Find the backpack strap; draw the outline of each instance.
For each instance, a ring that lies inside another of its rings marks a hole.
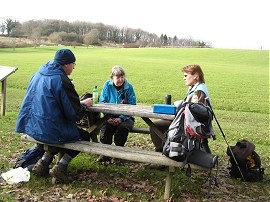
[[[190,171],[185,172],[191,175],[191,171],[190,164],[189,166],[188,161],[195,148],[196,144],[195,146],[195,141],[194,139],[190,139],[190,136],[187,136],[188,140],[187,141],[187,147],[186,149],[188,150],[186,154],[185,160],[183,162],[182,167],[181,165],[180,170],[184,170],[185,165],[187,164],[188,164],[188,167],[187,169],[190,169]]]

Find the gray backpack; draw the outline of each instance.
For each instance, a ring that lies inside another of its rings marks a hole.
[[[163,154],[168,157],[174,160],[178,161],[183,162],[182,169],[189,163],[195,164],[207,168],[213,168],[217,163],[218,156],[212,154],[208,145],[208,138],[212,136],[214,140],[215,137],[212,125],[212,121],[213,117],[211,108],[201,103],[197,103],[185,102],[176,114],[176,115],[167,132],[166,137],[166,141],[163,148]]]

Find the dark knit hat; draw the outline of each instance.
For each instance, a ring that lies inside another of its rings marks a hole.
[[[55,64],[62,64],[60,65],[69,64],[75,62],[76,60],[75,56],[71,50],[67,49],[62,49],[58,50],[55,54],[54,61]]]

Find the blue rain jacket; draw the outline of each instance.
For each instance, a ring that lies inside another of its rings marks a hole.
[[[24,133],[39,141],[54,144],[58,144],[76,141],[81,139],[81,134],[75,123],[83,117],[85,106],[81,105],[80,102],[79,97],[73,85],[61,65],[53,63],[53,59],[46,64],[40,67],[39,71],[33,75],[29,83],[28,88],[18,115],[16,125],[16,132]]]

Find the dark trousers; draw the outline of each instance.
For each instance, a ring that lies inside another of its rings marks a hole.
[[[124,146],[127,140],[128,134],[134,126],[134,121],[131,119],[127,119],[116,126],[109,124],[108,121],[105,121],[102,126],[100,132],[100,142],[104,144],[112,144],[113,140],[113,135],[114,137],[114,142],[116,146]]]
[[[59,148],[51,146],[49,148],[49,152],[54,155],[60,152],[62,155],[67,154],[73,158],[77,156],[80,152],[81,151],[77,151],[68,149]],[[79,131],[81,135],[81,140],[86,141],[90,141],[91,135],[90,133],[80,128],[78,128]]]

